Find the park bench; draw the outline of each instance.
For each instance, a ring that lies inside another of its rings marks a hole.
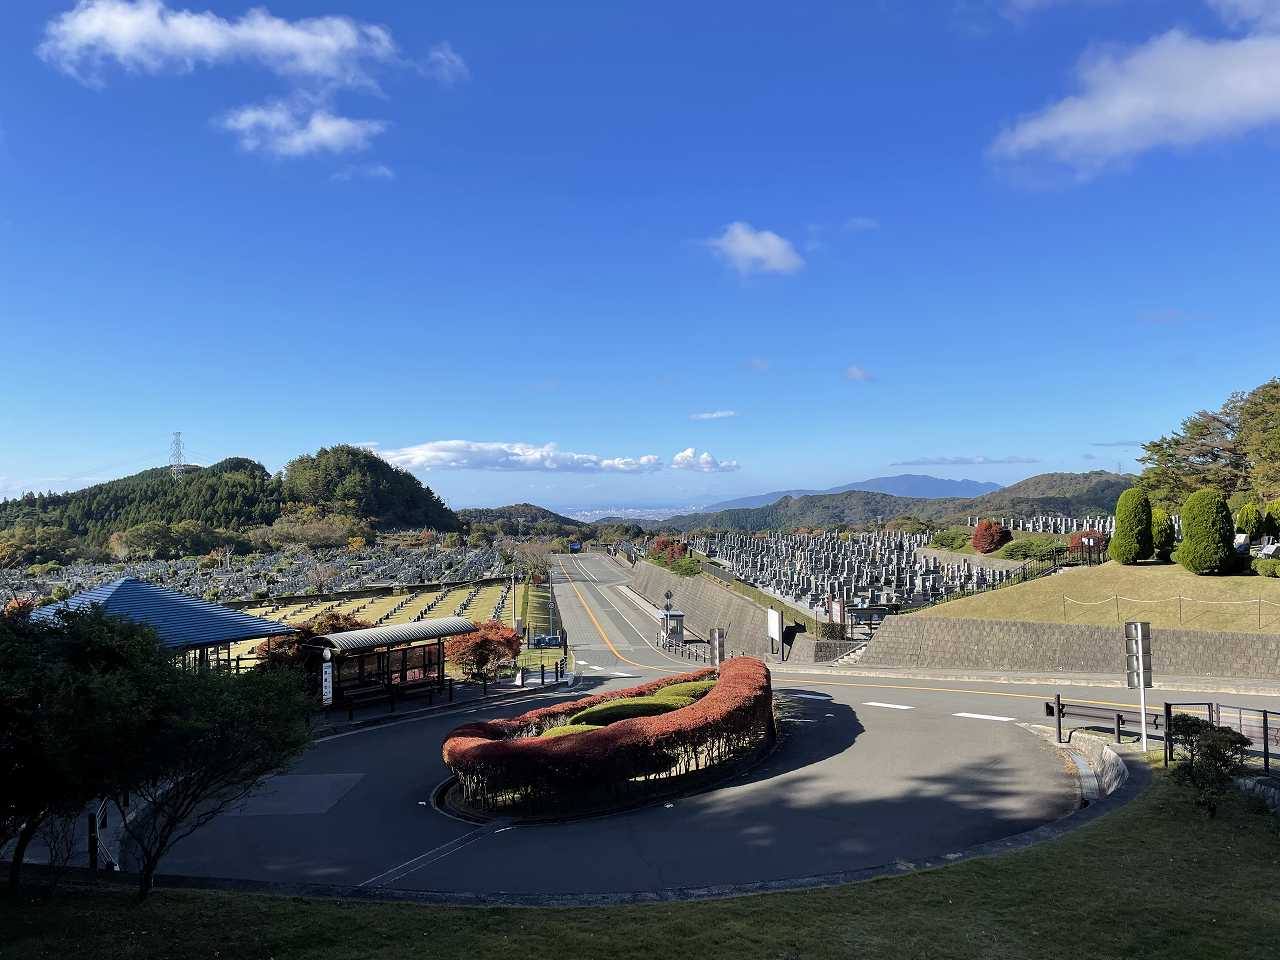
[[[1045,716],[1056,720],[1058,743],[1069,742],[1075,728],[1068,732],[1066,742],[1062,738],[1062,720],[1067,719],[1077,719],[1105,721],[1113,730],[1116,743],[1121,743],[1122,728],[1141,726],[1141,711],[1134,709],[1117,708],[1063,701],[1057,694],[1053,701],[1045,701]],[[1148,710],[1146,715],[1149,730],[1161,730],[1165,725],[1164,712]]]

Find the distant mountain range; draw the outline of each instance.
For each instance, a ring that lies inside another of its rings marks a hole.
[[[911,498],[973,498],[1001,489],[1001,484],[964,479],[958,480],[933,477],[926,475],[903,474],[865,480],[825,489],[797,489],[778,491],[719,502],[707,506],[700,512],[711,512],[767,506],[787,497],[794,498],[859,491],[879,493]]]
[[[1113,513],[1118,495],[1136,481],[1133,476],[1099,471],[1084,473],[1052,473],[1033,476],[1016,484],[974,497],[906,497],[865,490],[798,496],[783,496],[780,500],[760,506],[733,508],[695,513],[641,524],[647,528],[685,531],[703,528],[757,531],[803,527],[827,528],[839,525],[860,525],[906,515],[934,521],[962,520],[968,516],[1029,516],[1041,514],[1077,516]]]

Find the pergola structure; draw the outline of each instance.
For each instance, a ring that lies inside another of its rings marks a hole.
[[[235,663],[230,654],[231,645],[244,641],[291,635],[297,631],[283,623],[254,616],[131,577],[126,577],[75,595],[66,600],[39,609],[32,614],[33,619],[52,620],[63,610],[77,610],[99,605],[105,613],[152,627],[162,644],[189,666],[227,666]]]
[[[406,696],[420,690],[443,688],[445,681],[444,639],[478,631],[473,621],[457,616],[338,632],[316,636],[306,641],[304,647],[320,656],[322,698],[326,705],[385,695]]]

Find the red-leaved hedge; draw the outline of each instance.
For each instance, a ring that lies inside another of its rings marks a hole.
[[[772,743],[775,734],[769,670],[759,659],[740,657],[723,662],[717,684],[695,703],[661,715],[620,720],[596,730],[547,739],[538,735],[584,709],[613,699],[649,695],[668,685],[713,677],[711,670],[676,675],[642,685],[535,710],[511,719],[466,724],[453,730],[443,742],[443,760],[458,777],[467,801],[487,807],[564,797],[576,791],[627,791],[643,778],[675,776],[748,755]]]

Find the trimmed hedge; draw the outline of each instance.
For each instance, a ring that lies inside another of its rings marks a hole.
[[[1176,531],[1172,518],[1163,508],[1155,508],[1152,512],[1151,528],[1153,553],[1158,560],[1166,563],[1170,561],[1173,550],[1176,544]]]
[[[1280,559],[1257,557],[1252,560],[1252,569],[1260,576],[1272,578],[1280,577]]]
[[[1152,530],[1152,510],[1146,491],[1135,486],[1122,492],[1117,502],[1114,534],[1108,546],[1108,553],[1112,560],[1123,565],[1132,565],[1150,557],[1153,553]]]
[[[659,697],[639,697],[622,699],[592,707],[573,715],[570,719],[571,725],[588,724],[604,726],[617,721],[637,717],[654,716],[669,712],[694,701],[689,698],[670,699]]]
[[[931,546],[940,549],[955,551],[961,550],[970,544],[973,531],[966,526],[952,526],[936,532],[931,541]]]
[[[686,697],[696,700],[711,690],[715,685],[716,680],[705,680],[701,681],[691,681],[672,684],[662,688],[652,696],[666,699],[674,697]]]
[[[541,738],[554,738],[572,734],[588,732],[600,729],[599,725],[591,724],[570,724],[565,726],[554,727],[544,731],[540,735]]]
[[[580,736],[540,737],[541,732],[600,703],[649,696],[675,684],[711,679],[712,671],[682,674],[626,689],[529,712],[512,719],[467,724],[453,730],[443,743],[442,759],[457,776],[465,802],[485,809],[550,807],[556,809],[593,803],[604,795],[614,804],[619,797],[654,791],[650,780],[664,781],[728,762],[756,756],[776,738],[769,669],[759,660],[739,656],[721,665],[720,678],[702,698],[687,706],[658,715],[623,719]]]
[[[1226,499],[1217,489],[1205,488],[1191,494],[1184,503],[1181,516],[1182,540],[1174,558],[1189,571],[1196,574],[1229,572],[1234,559],[1234,525]]]
[[[1034,535],[1014,540],[1005,546],[1000,553],[1003,557],[1013,560],[1033,560],[1044,561],[1051,560],[1058,551],[1063,550],[1065,545],[1060,538],[1052,535]]]

